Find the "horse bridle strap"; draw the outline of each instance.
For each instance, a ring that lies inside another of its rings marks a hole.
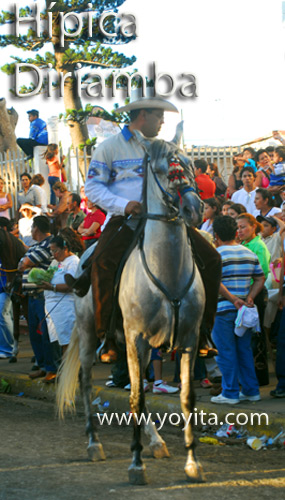
[[[167,289],[164,285],[151,271],[147,263],[145,254],[142,244],[140,248],[141,256],[144,268],[148,276],[156,287],[164,294],[169,301],[172,306],[174,310],[174,333],[171,344],[170,349],[172,350],[175,345],[178,333],[179,317],[179,312],[182,300],[190,288],[194,280],[195,276],[195,264],[193,267],[193,271],[191,276],[188,282],[182,291],[179,297],[173,298],[169,293]]]

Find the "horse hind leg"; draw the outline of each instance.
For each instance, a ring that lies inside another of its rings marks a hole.
[[[129,340],[127,336],[127,354],[131,387],[130,402],[130,408],[133,415],[133,440],[131,446],[131,450],[133,454],[133,460],[128,470],[129,480],[130,484],[137,485],[142,485],[147,484],[145,469],[145,466],[142,461],[141,454],[143,448],[141,442],[141,418],[145,405],[145,398],[143,386],[143,376],[142,363],[140,363],[138,352],[135,339]]]
[[[86,434],[89,440],[87,450],[88,456],[91,461],[105,460],[105,454],[97,433],[97,429],[92,416],[91,400],[92,380],[91,373],[95,349],[95,346],[90,345],[88,350],[86,347],[84,349],[80,348],[81,371],[80,372],[80,387],[84,405],[86,421]]]
[[[186,463],[184,468],[188,481],[197,483],[204,482],[205,479],[202,467],[199,461],[197,460],[195,452],[195,444],[190,415],[193,415],[194,404],[195,400],[190,361],[191,353],[187,349],[182,353],[181,362],[181,384],[182,388],[180,398],[181,406],[186,422],[184,431],[185,445],[188,452]]]

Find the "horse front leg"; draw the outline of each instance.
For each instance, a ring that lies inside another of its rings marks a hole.
[[[158,459],[168,457],[170,456],[165,442],[159,434],[154,423],[151,418],[149,411],[145,403],[144,412],[145,418],[144,427],[144,431],[147,436],[150,440],[149,446],[153,457]],[[148,341],[143,339],[140,336],[138,343],[138,348],[140,353],[140,357],[142,369],[142,374],[144,378],[145,373],[150,360],[150,347]]]
[[[196,445],[195,444],[191,420],[190,415],[193,414],[195,399],[192,377],[191,362],[191,348],[187,348],[182,352],[181,363],[181,394],[180,396],[181,406],[185,419],[186,424],[185,425],[184,434],[185,446],[188,451],[186,463],[184,468],[187,478],[191,482],[203,482],[205,480],[202,467],[196,457],[195,450]]]
[[[149,437],[150,441],[149,445],[153,457],[158,459],[165,458],[169,458],[170,456],[167,446],[165,442],[160,435],[157,430],[155,425],[150,416],[147,406],[145,406],[144,411],[146,417],[146,421],[144,426],[145,434]]]
[[[95,349],[95,345],[84,347],[80,346],[80,359],[81,363],[80,380],[80,386],[83,399],[86,421],[86,434],[89,440],[87,450],[88,456],[91,461],[105,460],[105,454],[97,433],[97,429],[92,416],[91,400],[92,380],[91,374]]]
[[[137,350],[136,341],[132,339],[130,341],[126,335],[127,341],[127,356],[131,388],[130,399],[130,407],[133,417],[133,440],[131,446],[131,450],[133,454],[133,459],[128,471],[130,484],[143,485],[147,483],[145,471],[145,466],[142,461],[141,454],[143,447],[141,443],[141,418],[145,405],[145,399],[143,385],[143,378],[142,369]]]

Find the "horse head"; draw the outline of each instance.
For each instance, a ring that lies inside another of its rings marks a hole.
[[[191,226],[196,226],[202,223],[203,209],[204,205],[198,194],[193,167],[189,159],[177,145],[182,135],[182,125],[178,123],[178,128],[175,136],[174,141],[168,142],[157,139],[148,139],[144,137],[142,133],[138,131],[134,131],[137,139],[146,152],[146,156],[145,160],[148,168],[147,175],[151,172],[159,189],[164,203],[167,207],[170,217],[176,214],[182,217],[186,225]]]

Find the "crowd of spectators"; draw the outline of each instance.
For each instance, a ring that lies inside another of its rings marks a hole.
[[[218,350],[217,363],[221,377],[221,384],[215,384],[211,391],[213,404],[235,404],[242,400],[256,401],[260,399],[258,387],[269,383],[268,364],[267,354],[277,349],[276,372],[278,382],[275,390],[271,391],[272,397],[285,397],[285,311],[284,286],[285,216],[285,147],[280,146],[257,150],[248,148],[232,157],[233,169],[225,190],[220,183],[213,186],[213,180],[220,179],[218,169],[204,160],[194,161],[197,186],[205,204],[204,221],[200,229],[209,233],[222,258],[223,267],[220,294],[212,338]],[[237,334],[237,322],[248,314],[258,319],[255,332],[250,328],[244,328],[242,337]]]
[[[212,402],[234,404],[246,399],[255,401],[260,399],[259,386],[268,384],[268,350],[277,349],[276,373],[278,381],[277,388],[270,393],[274,397],[285,397],[285,323],[284,271],[285,208],[285,146],[256,150],[248,148],[232,157],[233,168],[227,185],[220,176],[217,165],[201,159],[193,161],[197,187],[205,205],[204,220],[200,228],[221,255],[223,267],[219,301],[212,336],[213,347],[217,346],[218,356],[209,363],[205,360],[203,367],[196,368],[202,387],[212,387]],[[8,230],[21,239],[26,246],[26,254],[19,264],[19,270],[22,274],[24,293],[28,295],[30,313],[28,320],[30,338],[35,357],[35,365],[29,376],[33,379],[43,377],[46,383],[54,381],[62,353],[67,348],[75,319],[73,290],[64,282],[65,273],[75,275],[79,258],[83,251],[99,239],[107,214],[87,199],[82,186],[80,194],[70,192],[65,182],[64,158],[60,159],[57,144],[48,144],[44,156],[49,167],[48,180],[40,174],[32,176],[27,171],[20,175],[21,189],[18,193],[17,219],[9,223],[12,204],[12,196],[4,191],[4,181],[0,177],[0,216],[8,224],[1,224],[1,230]],[[11,312],[5,287],[5,273],[1,272],[0,294],[0,358],[10,358],[12,351]],[[246,314],[258,320],[255,324],[257,332],[253,334],[251,328],[239,328]],[[32,282],[28,276],[33,268],[49,272],[39,281]],[[47,181],[51,191],[49,203],[42,187]],[[159,351],[155,354],[161,359]]]

